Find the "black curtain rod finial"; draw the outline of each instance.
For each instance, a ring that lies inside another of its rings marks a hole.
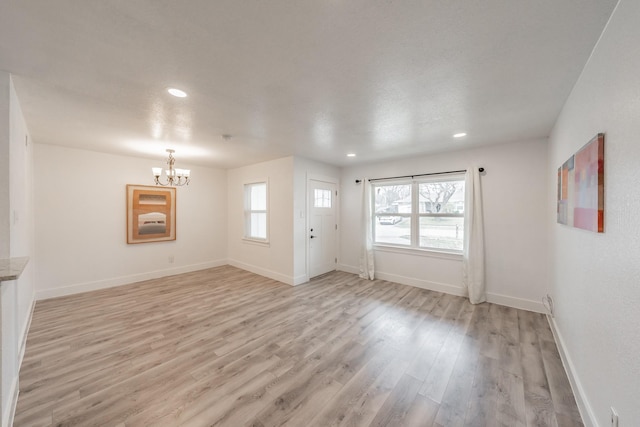
[[[479,170],[480,173],[484,172],[486,170],[482,167],[480,167]]]
[[[355,181],[356,184],[360,184],[362,181],[363,180],[357,179]]]

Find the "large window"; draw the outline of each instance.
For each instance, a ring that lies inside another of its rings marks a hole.
[[[257,183],[245,184],[245,238],[253,240],[267,241],[268,235],[268,223],[267,182],[259,182]]]
[[[460,176],[453,177],[449,176],[445,179],[384,182],[372,184],[372,195],[374,207],[373,234],[375,244],[445,251],[459,252],[463,250],[464,224],[464,177]]]

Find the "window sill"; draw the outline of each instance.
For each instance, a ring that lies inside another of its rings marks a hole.
[[[429,257],[461,261],[463,257],[462,251],[450,251],[418,248],[394,246],[390,245],[374,244],[373,248],[376,251],[403,254],[417,256]]]
[[[244,237],[245,238],[242,238],[243,243],[253,245],[267,247],[271,246],[268,240],[261,240]]]

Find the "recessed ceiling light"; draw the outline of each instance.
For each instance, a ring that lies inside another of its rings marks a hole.
[[[467,134],[463,132],[461,133],[457,133],[452,136],[455,138],[459,138],[463,137],[467,135]]]
[[[182,98],[187,97],[187,93],[179,89],[173,88],[168,88],[168,90],[167,91],[172,95],[176,97]]]
[[[348,152],[347,157],[356,157],[356,154],[354,153],[349,153]]]

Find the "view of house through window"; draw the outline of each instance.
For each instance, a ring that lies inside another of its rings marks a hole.
[[[392,245],[449,251],[462,251],[464,231],[464,178],[460,176],[437,180],[419,181],[398,181],[372,184],[372,195],[374,207],[373,235],[375,244]]]
[[[259,183],[245,184],[245,238],[259,240],[267,241],[267,182],[260,182]]]

